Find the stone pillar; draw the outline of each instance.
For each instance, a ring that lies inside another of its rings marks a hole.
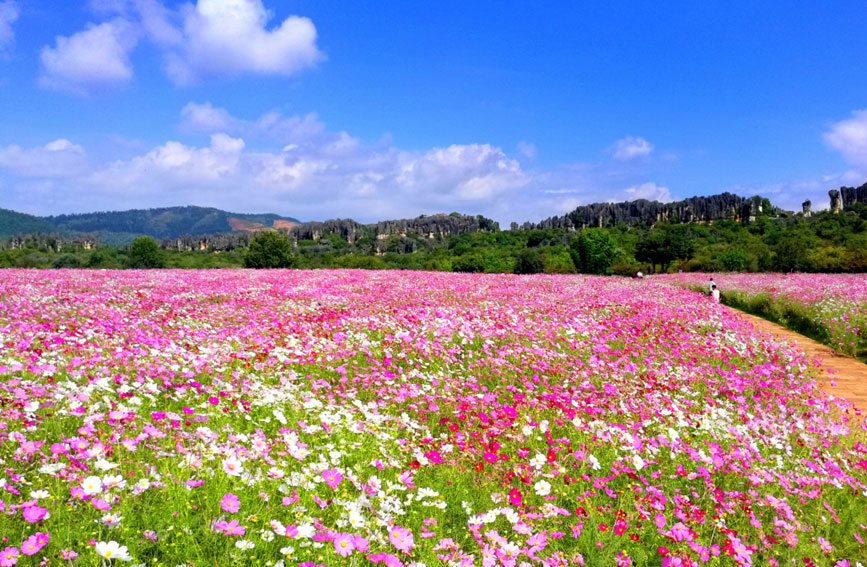
[[[842,207],[840,192],[837,190],[829,190],[828,194],[830,198],[830,210],[835,213],[839,213]]]
[[[807,200],[802,203],[802,208],[804,217],[811,217],[811,200]]]

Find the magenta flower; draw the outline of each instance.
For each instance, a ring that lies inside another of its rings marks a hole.
[[[336,490],[336,488],[339,484],[342,479],[342,476],[339,471],[335,468],[330,468],[332,469],[327,469],[322,472],[321,476],[325,482],[332,490]]]
[[[691,539],[691,536],[688,528],[682,523],[678,521],[672,528],[669,535],[676,541],[678,542]]]
[[[240,501],[233,493],[228,493],[224,494],[219,503],[222,509],[227,512],[232,513],[238,513],[240,506]]]
[[[46,545],[49,540],[49,535],[38,532],[24,540],[20,548],[21,552],[26,555],[33,555],[37,553]]]
[[[413,535],[411,531],[405,528],[399,526],[395,526],[389,530],[389,540],[396,549],[407,553],[414,548],[414,544]]]
[[[233,520],[230,522],[226,523],[224,531],[225,535],[236,535],[243,536],[245,533],[245,526],[240,526],[237,520]]]
[[[0,554],[0,567],[9,567],[13,566],[17,563],[19,554],[19,550],[14,547],[5,547]]]
[[[35,523],[45,518],[47,514],[47,510],[36,505],[28,506],[22,509],[22,513],[24,520],[29,523]]]

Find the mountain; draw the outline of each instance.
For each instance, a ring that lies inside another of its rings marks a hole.
[[[300,223],[297,219],[273,214],[256,214],[234,213],[208,207],[185,206],[161,208],[63,215],[40,217],[0,209],[0,238],[12,235],[37,232],[70,235],[85,233],[94,234],[103,242],[125,242],[138,235],[145,235],[160,239],[239,231],[248,232],[277,228],[289,228]]]
[[[43,218],[6,209],[0,209],[0,238],[4,238],[16,234],[24,234],[46,232],[51,232],[55,229],[50,222]]]

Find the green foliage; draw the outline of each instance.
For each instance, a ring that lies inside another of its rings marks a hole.
[[[136,269],[145,269],[160,268],[164,267],[164,262],[161,251],[158,244],[150,236],[141,236],[134,239],[130,245],[127,260],[127,266]]]
[[[265,231],[257,233],[251,241],[244,257],[244,267],[260,269],[293,268],[297,266],[298,260],[292,252],[292,247],[287,235],[276,232]]]
[[[541,254],[535,249],[526,249],[519,252],[515,259],[514,274],[531,274],[542,273],[544,270],[544,266]]]
[[[735,272],[741,272],[747,270],[747,257],[743,250],[731,249],[723,252],[716,258],[724,271]]]
[[[635,257],[638,261],[648,263],[654,272],[658,268],[664,272],[672,262],[677,259],[688,260],[694,252],[694,245],[690,231],[690,225],[666,225],[649,231],[636,245]]]
[[[74,268],[80,268],[82,264],[81,260],[75,254],[63,254],[54,258],[51,263],[51,267],[55,269]]]
[[[601,275],[609,273],[613,262],[617,254],[616,244],[610,232],[599,228],[582,230],[578,237],[573,239],[570,245],[570,252],[576,269],[581,273]]]

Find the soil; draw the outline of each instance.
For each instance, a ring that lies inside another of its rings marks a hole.
[[[867,415],[867,365],[857,360],[838,353],[829,347],[762,318],[739,311],[740,316],[752,323],[755,328],[761,332],[772,335],[775,340],[795,343],[807,354],[808,360],[817,357],[821,359],[820,388],[829,394],[847,399],[853,403],[856,408],[855,415]]]

